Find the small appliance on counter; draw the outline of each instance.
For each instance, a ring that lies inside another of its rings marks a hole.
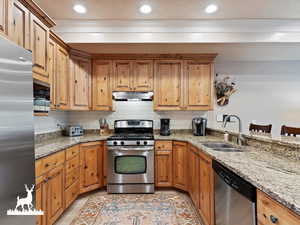
[[[84,133],[83,130],[82,126],[78,125],[70,125],[66,127],[63,132],[64,135],[70,137],[83,136]]]
[[[168,118],[162,118],[160,121],[160,135],[165,136],[169,136],[171,134],[170,127],[170,119]]]
[[[194,135],[197,136],[206,136],[207,119],[206,118],[198,117],[197,118],[193,118],[192,123],[192,130]]]
[[[101,118],[99,119],[100,131],[100,136],[107,135],[111,134],[110,133],[109,130],[109,126],[106,119],[105,118]]]

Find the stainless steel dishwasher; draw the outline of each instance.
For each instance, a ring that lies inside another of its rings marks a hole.
[[[215,211],[216,225],[256,225],[256,188],[248,182],[243,179],[214,160],[212,165],[215,173]]]

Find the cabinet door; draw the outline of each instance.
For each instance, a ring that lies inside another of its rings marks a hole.
[[[103,185],[106,186],[107,184],[107,150],[108,152],[107,148],[106,143],[103,148]]]
[[[205,224],[206,225],[211,225],[213,220],[213,172],[211,164],[211,159],[210,159],[202,154],[200,156],[200,186],[199,205],[200,213]]]
[[[182,69],[182,64],[183,64],[181,60],[163,60],[155,62],[154,85],[154,110],[178,110],[182,109]]]
[[[155,173],[156,177],[155,179],[155,183],[157,187],[172,187],[172,181],[173,171],[172,166],[173,168],[173,163],[172,159],[173,159],[172,155],[172,151],[170,151],[156,150],[155,155]]]
[[[82,193],[96,189],[102,186],[103,184],[103,145],[98,142],[90,142],[92,143],[82,144],[80,148],[81,172],[80,179],[80,192]]]
[[[39,225],[45,225],[46,223],[46,213],[47,213],[45,209],[46,209],[46,190],[43,176],[36,178],[35,191],[35,207],[37,210],[41,210],[45,213],[44,214],[43,216],[37,216],[36,219],[36,224]]]
[[[0,0],[0,34],[6,34],[7,32],[8,15],[8,0]]]
[[[57,46],[57,58],[56,66],[57,64],[56,71],[56,80],[57,88],[56,86],[57,102],[57,107],[58,109],[65,110],[69,109],[69,60],[69,56],[67,50],[58,45]]]
[[[186,191],[188,186],[187,183],[187,158],[188,154],[187,149],[187,144],[183,142],[174,142],[173,145],[173,183],[174,187],[181,189]]]
[[[114,87],[113,91],[131,91],[133,90],[132,85],[132,61],[128,60],[117,60],[119,61],[114,61]]]
[[[142,61],[135,61],[133,67],[134,71],[133,86],[134,91],[153,91],[153,61],[151,60],[144,60]]]
[[[193,61],[185,61],[185,78],[184,76],[185,83],[185,106],[187,110],[207,110],[211,109],[212,105],[212,100],[211,102],[212,97],[211,93],[212,87],[211,64],[205,63],[200,63]]]
[[[271,225],[275,224],[280,225],[299,225],[300,223],[300,216],[297,215],[293,212],[274,200],[264,193],[258,190],[257,193],[257,217],[258,225]]]
[[[49,83],[48,62],[47,53],[48,55],[48,47],[49,31],[48,27],[41,22],[37,17],[32,14],[30,14],[30,32],[32,56],[33,68],[33,76],[34,78],[43,82]]]
[[[200,175],[199,170],[200,168],[198,151],[195,147],[191,146],[190,145],[189,157],[190,155],[188,164],[190,168],[189,169],[189,173],[190,193],[192,200],[197,208],[199,207],[199,185],[199,177]]]
[[[92,99],[93,110],[113,111],[112,110],[112,91],[111,86],[112,82],[111,82],[113,66],[112,68],[112,61],[95,60],[93,63],[93,73],[92,77],[93,81],[92,83],[93,87],[92,90],[93,101]]]
[[[70,73],[71,77],[71,83],[70,87],[71,91],[71,109],[74,110],[89,110],[91,99],[91,63],[89,59],[80,58],[76,57],[77,58],[73,57],[71,60],[71,69]]]
[[[63,212],[64,208],[64,169],[63,165],[62,165],[58,167],[49,172],[48,176],[47,187],[47,200],[46,198],[47,204],[47,225],[52,225],[58,218]]]
[[[30,41],[29,32],[29,24],[30,20],[29,15],[30,14],[28,9],[22,5],[19,1],[15,0],[10,0],[9,2],[8,15],[9,13],[8,22],[8,35],[10,39],[11,40],[20,46],[29,50],[30,46],[29,39]]]
[[[51,109],[55,109],[56,107],[56,86],[57,88],[56,79],[56,43],[51,39],[49,39],[48,46],[49,53],[48,56],[48,69],[50,85],[50,95]]]

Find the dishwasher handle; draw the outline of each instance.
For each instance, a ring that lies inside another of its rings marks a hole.
[[[256,202],[256,188],[251,184],[236,174],[219,163],[215,160],[212,161],[212,166],[216,174],[217,175],[226,183],[230,186],[248,199],[253,202]]]

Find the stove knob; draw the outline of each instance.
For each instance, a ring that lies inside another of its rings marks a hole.
[[[124,145],[124,141],[121,141],[121,145]]]
[[[147,141],[144,141],[144,145],[147,145]]]
[[[139,145],[140,145],[140,141],[137,141],[136,144]]]
[[[117,141],[114,141],[113,144],[116,145],[117,145]]]

